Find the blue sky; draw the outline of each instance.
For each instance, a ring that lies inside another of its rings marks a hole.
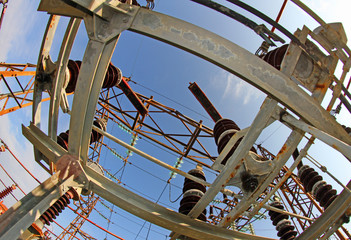
[[[153,95],[160,102],[177,109],[196,120],[203,119],[206,126],[213,127],[213,121],[203,117],[205,113],[187,88],[189,82],[196,81],[206,93],[223,117],[234,119],[241,128],[249,126],[256,114],[263,100],[265,95],[231,74],[205,61],[166,44],[129,32],[123,34],[112,58],[113,63],[122,70],[124,76],[132,76],[133,80],[160,93],[164,93],[168,98],[137,85],[131,84],[132,88],[148,96]],[[37,5],[29,0],[10,1],[0,34],[0,62],[36,63],[39,50],[48,15],[36,11]],[[212,31],[234,42],[254,53],[261,44],[261,38],[238,23],[188,0],[156,0],[155,10],[186,20]],[[37,175],[40,180],[44,180],[49,176],[33,161],[32,146],[21,134],[21,124],[28,125],[31,118],[31,107],[0,117],[0,136],[31,171]],[[346,32],[351,36],[351,20],[348,11],[351,4],[341,0],[332,1],[314,0],[308,3],[326,22],[343,21]],[[323,144],[316,143],[309,153],[327,166],[329,170],[341,178],[344,184],[349,180],[350,166],[344,158]],[[109,230],[127,239],[134,239],[144,222],[115,207],[111,220],[114,224],[110,224]],[[142,191],[146,187],[149,191],[153,187],[142,185],[146,179],[154,184],[155,188],[150,194],[152,198],[157,199],[165,184],[135,168],[127,166],[123,178],[129,185],[140,187],[136,190]],[[313,29],[317,24],[299,11],[295,5],[289,2],[280,23],[292,32],[304,24]],[[30,192],[37,183],[25,174],[7,153],[0,153],[0,162],[9,172],[26,192]],[[257,140],[274,153],[278,152],[288,132],[286,128],[275,124]],[[281,0],[270,0],[261,5],[255,0],[245,1],[273,18],[277,15],[282,2]],[[82,59],[87,40],[84,26],[82,25],[70,57],[75,60]],[[176,156],[161,151],[143,140],[139,140],[137,147],[160,158],[175,163]],[[134,154],[130,160],[136,165],[151,169],[165,179],[168,172],[160,170]],[[121,164],[109,152],[105,152],[101,162],[112,170],[120,169]],[[256,233],[275,238],[276,232],[268,223],[256,227]],[[153,226],[149,234],[149,239],[165,239],[166,230]],[[83,229],[99,239],[105,235],[87,222]],[[107,228],[107,222],[98,212],[93,212],[92,219],[102,226]],[[346,125],[350,122],[350,115],[343,109],[337,120]],[[61,38],[56,38],[51,52],[54,62],[57,57]],[[58,220],[65,227],[72,218],[69,209]],[[126,140],[131,136],[112,127],[108,129]],[[59,35],[63,36],[65,23],[67,24],[67,19],[63,19],[58,29]],[[98,204],[101,214],[108,217],[111,212],[100,204]],[[141,239],[146,239],[149,224],[147,223],[140,233]],[[68,128],[68,120],[60,122],[59,132],[64,131]],[[169,202],[168,187],[160,200],[165,203]],[[173,201],[179,194],[179,189],[173,188],[171,197]],[[197,114],[175,103],[181,103],[202,114]],[[13,204],[14,200],[8,197],[4,202],[8,207]],[[182,185],[183,178],[178,177],[173,181],[178,185]],[[50,225],[55,232],[61,232],[57,226]],[[5,92],[4,86],[0,84],[0,92]],[[226,1],[217,1],[222,4],[230,6]],[[20,198],[22,194],[16,191],[15,195]],[[46,121],[41,128],[46,129]],[[44,104],[44,112],[48,106]],[[237,7],[233,9],[242,12]],[[258,19],[250,16],[259,23]],[[334,183],[335,188],[341,189]],[[136,173],[138,178],[127,176],[135,176]],[[1,176],[5,175],[0,171]]]

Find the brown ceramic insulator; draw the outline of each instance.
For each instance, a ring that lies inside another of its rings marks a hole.
[[[201,198],[204,194],[206,191],[206,186],[205,186],[190,179],[186,178],[185,177],[183,188],[183,196],[180,202],[180,206],[178,211],[183,214],[188,214],[191,210]],[[199,169],[193,169],[188,172],[188,173],[193,176],[203,180],[206,181],[206,179],[205,175],[203,171]],[[206,209],[200,214],[201,215],[197,218],[203,221],[207,221],[206,213]]]
[[[102,135],[93,129],[92,132],[90,140],[90,144],[97,142],[101,139]],[[104,121],[100,119],[96,119],[95,121],[94,119],[93,125],[104,131],[106,130],[106,125],[105,121]]]
[[[296,238],[297,232],[289,219],[289,215],[281,213],[271,210],[270,209],[268,213],[269,215],[271,220],[274,226],[276,226],[276,230],[278,231],[277,236],[282,240],[291,240]],[[276,201],[270,204],[270,205],[274,207],[279,209],[284,210],[284,206],[278,201]]]
[[[235,122],[229,119],[227,119],[223,118],[223,119],[218,120],[215,125],[213,130],[214,134],[215,141],[217,145],[219,144],[218,141],[220,137],[225,131],[233,129],[239,131],[240,129]]]
[[[180,202],[180,206],[178,210],[178,212],[187,215],[191,210],[197,203],[201,198],[203,195],[203,193],[199,190],[193,189],[191,189],[186,192],[185,192],[181,201]],[[197,219],[199,219],[203,221],[207,221],[206,216],[207,210],[205,209],[200,215]]]
[[[74,189],[70,188],[72,189],[69,190],[62,196],[49,208],[41,215],[39,219],[40,219],[43,224],[51,225],[49,224],[54,221],[52,220],[56,218],[65,208],[70,202],[70,199],[74,198],[75,194],[76,194]]]
[[[277,48],[273,50],[268,52],[263,58],[264,62],[265,61],[277,69],[280,70],[282,61],[287,50],[288,46],[289,45],[284,45],[282,46]]]
[[[193,189],[197,189],[205,193],[206,191],[206,187],[203,185],[199,183],[195,182],[191,180],[189,181],[191,182],[184,183],[183,189],[183,193],[189,190]]]
[[[206,181],[206,178],[203,171],[199,169],[193,169],[188,172],[191,175],[201,179],[205,181]],[[194,181],[187,178],[185,178],[184,183],[185,184],[189,182],[193,182]]]
[[[217,149],[219,154],[222,152],[226,145],[234,134],[235,134],[235,131],[239,131],[240,129],[235,122],[229,119],[223,119],[225,118],[218,120],[215,125],[213,130],[215,141],[217,145]],[[222,163],[224,165],[232,154],[233,154],[235,150],[239,145],[242,139],[241,137],[234,145],[232,148],[223,160]],[[257,153],[255,148],[253,146],[250,150],[256,153]]]
[[[68,144],[69,134],[69,130],[68,130],[65,132],[60,133],[57,137],[57,143],[66,150],[68,150]],[[101,134],[94,130],[93,129],[91,135],[90,140],[90,144],[94,143],[100,140],[102,136]],[[99,119],[95,119],[97,120],[94,120],[93,125],[99,128],[104,131],[106,130],[106,124],[103,120]]]
[[[324,181],[323,180],[322,176],[312,168],[307,165],[303,165],[298,171],[298,175],[302,183],[306,190],[307,191],[312,193],[312,194],[323,208],[326,209],[334,200],[337,196],[337,194],[336,190],[332,188],[332,186],[328,184]]]
[[[110,88],[116,86],[120,85],[119,84],[122,80],[122,74],[120,69],[116,67],[111,63],[110,63],[106,73],[102,88]]]
[[[60,133],[57,137],[57,142],[60,146],[66,150],[68,150],[68,143],[69,131],[64,132]]]
[[[120,69],[116,67],[111,63],[110,63],[107,70],[102,87],[103,89],[110,88],[116,86],[120,85],[119,84],[122,80],[122,73]],[[70,75],[69,81],[66,88],[66,93],[71,93],[75,91],[76,86],[80,69],[82,61],[77,61],[69,60],[68,65],[67,65]]]
[[[323,179],[319,174],[317,175],[315,174],[315,170],[307,165],[303,165],[298,171],[298,175],[306,190],[310,192],[316,199],[319,203],[321,207],[323,207],[325,211],[329,206],[337,197],[337,190],[333,189],[331,185],[326,183]],[[342,219],[344,223],[349,223],[350,219],[348,215],[344,214],[342,217]]]
[[[240,129],[235,122],[229,119],[219,119],[221,120],[217,121],[215,125],[213,130],[215,141],[217,145],[217,149],[219,154],[222,152],[226,145],[234,134],[235,133],[231,130],[235,130],[239,131]],[[222,164],[225,164],[229,158],[234,152],[235,150],[238,146],[239,145],[242,138],[240,138],[235,144],[233,147],[224,159],[223,158]]]
[[[8,187],[4,189],[4,190],[0,192],[0,200],[7,196],[9,194],[15,189],[15,185]]]
[[[70,78],[67,86],[65,90],[66,90],[66,93],[71,93],[75,91],[76,86],[79,72],[81,63],[82,62],[78,61],[69,60],[67,67],[68,67],[70,74]]]
[[[184,204],[180,206],[179,211],[178,209],[179,213],[181,213],[187,215],[195,205],[196,205],[197,201],[195,202],[190,202],[184,203]],[[199,215],[200,216],[196,218],[203,221],[205,221],[207,220],[206,213],[206,209]]]

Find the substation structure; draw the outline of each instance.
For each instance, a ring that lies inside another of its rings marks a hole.
[[[346,35],[341,23],[327,24],[299,0],[291,0],[319,23],[320,27],[312,31],[305,26],[292,34],[276,22],[241,1],[229,1],[261,18],[288,37],[292,42],[269,51],[269,47],[284,41],[263,25],[247,24],[265,40],[256,55],[213,33],[190,23],[150,10],[151,0],[145,8],[133,1],[129,4],[116,1],[94,0],[87,2],[77,0],[59,1],[41,0],[39,10],[51,14],[43,40],[37,65],[1,63],[1,81],[9,91],[0,95],[3,104],[0,110],[1,115],[32,105],[32,119],[29,126],[22,126],[23,135],[34,145],[35,161],[52,176],[7,210],[4,206],[1,217],[0,239],[27,239],[31,237],[44,238],[44,225],[49,224],[67,206],[70,199],[74,199],[77,216],[58,238],[80,236],[85,239],[95,239],[81,229],[100,198],[142,219],[171,231],[170,239],[271,239],[254,233],[252,223],[269,217],[280,239],[327,239],[332,235],[338,239],[350,239],[350,234],[343,224],[348,223],[351,212],[351,183],[342,186],[343,190],[339,193],[323,179],[322,172],[329,173],[324,166],[311,167],[307,165],[308,151],[316,138],[343,154],[350,162],[351,156],[350,128],[340,125],[330,113],[337,100],[350,112],[348,84],[344,85],[351,61]],[[196,83],[191,83],[189,88],[216,125],[213,129],[159,102],[153,97],[148,97],[133,90],[131,86],[132,81],[110,62],[120,33],[129,30],[165,42],[201,57],[241,78],[264,92],[267,96],[253,122],[248,128],[240,129],[233,120],[223,118]],[[157,201],[151,201],[124,187],[100,162],[101,151],[107,149],[127,164],[132,152],[170,171],[169,184],[177,173],[184,178],[178,212],[170,209]],[[292,130],[278,153],[273,154],[260,145],[255,146],[255,142],[263,130],[274,122],[279,122]],[[157,158],[135,147],[137,138],[143,138],[179,156],[174,164]],[[85,23],[89,41],[82,61],[68,60],[81,20]],[[70,16],[58,58],[54,63],[51,59],[50,50],[60,16]],[[220,12],[245,24],[249,20],[214,1],[193,1]],[[108,131],[113,124],[132,135],[132,141],[128,144]],[[61,115],[69,116],[69,130],[57,133]],[[120,145],[128,151],[127,158],[120,155],[107,142]],[[49,102],[48,118],[42,120],[41,105],[45,101]],[[180,164],[186,159],[197,165],[193,169],[184,171]],[[335,70],[338,62],[343,65],[341,77],[335,77]],[[9,188],[0,193],[2,199],[15,189]],[[48,129],[42,130],[39,124],[43,121],[48,121]],[[215,177],[208,182],[207,172],[212,172]],[[304,146],[299,145],[304,136],[308,139]],[[329,104],[324,109],[320,103],[327,100]],[[209,146],[215,142],[218,152]],[[124,96],[128,99],[127,103],[119,101]],[[69,95],[74,95],[72,103],[68,101]],[[177,134],[172,130],[177,126]]]

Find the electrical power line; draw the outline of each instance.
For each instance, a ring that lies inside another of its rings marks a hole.
[[[173,102],[178,105],[198,115],[212,121],[212,119],[207,116],[200,113],[190,108],[183,104],[179,103],[179,102],[168,97],[164,95],[163,94],[156,91],[141,84],[136,82],[136,81],[131,80],[129,81],[144,88],[170,101]]]

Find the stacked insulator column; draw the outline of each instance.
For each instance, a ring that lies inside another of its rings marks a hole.
[[[226,145],[234,134],[238,131],[240,130],[240,129],[235,122],[229,119],[224,119],[224,118],[217,121],[213,129],[215,141],[217,145],[219,154],[222,152]],[[250,192],[254,191],[258,185],[258,181],[257,177],[252,175],[248,172],[243,172],[240,177],[241,177],[242,186],[244,191]],[[240,143],[242,139],[241,137],[234,145],[227,155],[223,159],[222,163],[224,166],[231,155],[232,155]],[[250,150],[256,153],[256,149],[252,147]]]
[[[75,190],[72,188],[69,190],[61,197],[48,209],[39,217],[40,221],[44,224],[50,225],[50,222],[53,222],[53,219],[56,219],[56,215],[57,217],[65,208],[70,202],[70,199],[76,198],[77,194]]]
[[[229,119],[223,119],[225,118],[218,120],[215,125],[213,131],[215,140],[217,147],[218,153],[220,154],[233,135],[238,131],[240,130],[240,129],[235,122]],[[241,140],[242,139],[239,139],[224,159],[223,158],[222,164],[224,165],[227,161],[229,157],[233,154],[235,150],[238,146]]]
[[[301,181],[307,192],[310,192],[316,199],[325,210],[335,199],[337,197],[336,190],[332,188],[332,186],[323,181],[323,177],[317,172],[314,169],[307,165],[303,165],[298,171],[298,175]]]
[[[68,146],[69,130],[68,130],[65,132],[60,133],[57,137],[57,143],[66,150],[68,150]],[[102,135],[93,129],[91,135],[90,140],[90,144],[97,142],[101,139]],[[93,125],[99,128],[104,131],[106,131],[106,122],[101,119],[96,119],[95,121],[94,119]]]
[[[116,67],[111,63],[110,63],[107,70],[103,84],[102,88],[110,88],[114,86],[118,86],[119,84],[122,80],[122,73],[120,69]],[[69,60],[67,67],[68,67],[69,73],[69,79],[66,88],[66,93],[71,93],[75,91],[76,86],[79,73],[81,64],[81,61],[77,61]]]
[[[65,86],[66,93],[71,93],[75,91],[77,81],[80,68],[81,64],[81,61],[77,61],[69,60],[67,67],[69,71],[69,80],[66,87]]]
[[[206,191],[206,187],[202,184],[196,182],[187,178],[185,178],[183,188],[183,197],[181,201],[180,202],[179,212],[183,214],[187,215],[196,204],[199,201]],[[203,171],[199,169],[193,169],[188,172],[189,174],[206,181],[205,175]],[[206,208],[199,216],[197,219],[199,219],[203,221],[207,221],[206,212]]]
[[[216,144],[218,148],[217,149],[219,154],[220,154],[233,135],[238,131],[240,130],[240,129],[235,122],[229,119],[221,118],[223,119],[218,120],[215,125],[213,131]],[[233,147],[224,159],[223,158],[222,164],[224,165],[227,161],[229,157],[233,154],[235,150],[241,142],[242,138],[240,138],[235,144]],[[256,153],[256,149],[252,147],[251,150],[252,151]]]
[[[337,197],[337,190],[333,189],[331,185],[326,183],[321,175],[308,165],[304,165],[298,169],[298,176],[300,179],[306,191],[311,193],[319,203],[321,207],[323,207],[325,211],[329,206]],[[344,223],[348,223],[350,220],[349,215],[348,217],[345,213],[342,217]]]
[[[94,119],[93,125],[104,131],[106,131],[106,122],[101,119],[96,119],[95,121]],[[90,143],[91,144],[95,142],[97,142],[101,139],[102,135],[93,129],[91,134]]]
[[[16,189],[16,186],[14,185],[11,186],[6,188],[2,191],[0,193],[0,200],[1,200],[9,194],[15,189]]]
[[[297,235],[297,231],[295,231],[295,227],[292,225],[288,215],[274,211],[270,210],[269,213],[270,218],[274,226],[276,226],[276,230],[278,231],[277,236],[282,240],[290,240],[295,239],[296,235]],[[278,201],[274,201],[274,202],[270,204],[271,206],[279,209],[284,210],[284,206]]]

